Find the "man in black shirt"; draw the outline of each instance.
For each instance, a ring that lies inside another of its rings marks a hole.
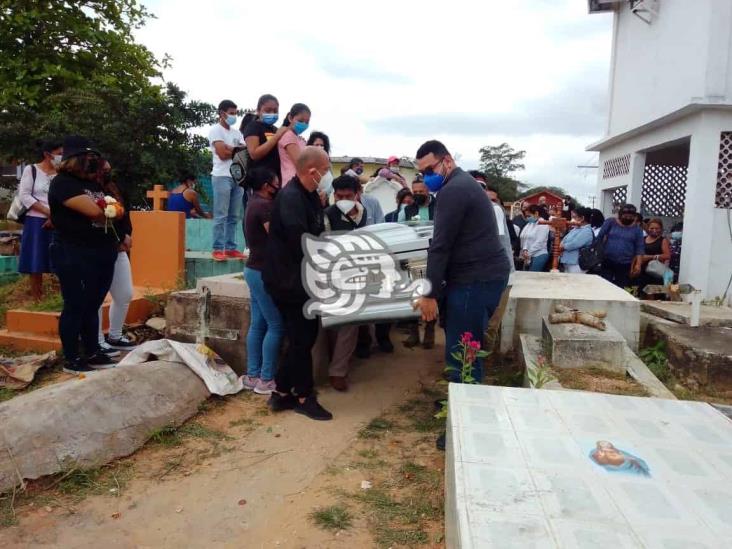
[[[292,409],[312,419],[323,420],[332,419],[332,414],[320,406],[315,395],[311,351],[317,337],[319,320],[306,318],[302,309],[308,298],[301,276],[301,264],[304,256],[301,241],[304,234],[319,235],[324,231],[323,211],[320,199],[316,191],[321,180],[330,170],[329,158],[322,148],[310,146],[303,149],[296,163],[296,176],[277,194],[272,211],[262,276],[266,289],[272,297],[283,318],[285,331],[289,344],[275,378],[277,390],[271,394],[269,404],[273,411]]]
[[[475,341],[481,342],[489,319],[495,310],[508,281],[510,264],[500,241],[493,207],[487,195],[470,175],[458,167],[447,149],[441,142],[432,140],[423,144],[416,153],[418,167],[430,191],[438,193],[434,217],[434,234],[428,251],[427,277],[431,284],[431,292],[419,299],[418,306],[425,321],[433,321],[437,316],[437,298],[444,298],[446,345],[446,362],[450,381],[461,382],[461,366],[452,356],[467,331]],[[478,384],[483,378],[482,359],[474,359],[470,376]]]

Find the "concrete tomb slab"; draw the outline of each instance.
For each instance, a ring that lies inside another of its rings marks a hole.
[[[626,291],[595,275],[556,273],[537,273],[518,271],[511,275],[511,289],[506,310],[501,326],[500,351],[504,354],[517,348],[520,334],[527,334],[539,337],[542,335],[542,318],[554,311],[555,304],[560,303],[584,311],[592,311],[601,310],[607,313],[606,321],[612,324],[634,351],[638,350],[640,331],[640,302]]]
[[[198,412],[198,406],[211,395],[199,377],[184,364],[156,361],[94,372],[83,378],[76,378],[27,393],[0,404],[0,494],[19,484],[22,479],[33,479],[75,468],[91,468],[131,454],[144,444],[154,430],[167,425],[179,425]]]
[[[447,548],[526,547],[571,548],[580,547],[729,547],[732,539],[732,421],[707,403],[577,392],[450,384],[446,464],[446,544]]]
[[[552,365],[561,368],[579,368],[596,367],[616,372],[625,373],[624,350],[626,343],[622,335],[609,323],[605,323],[606,329],[602,331],[585,325],[570,323],[553,324],[544,316],[542,331],[548,358]]]

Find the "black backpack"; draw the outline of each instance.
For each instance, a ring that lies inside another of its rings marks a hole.
[[[245,181],[251,161],[247,147],[245,146],[235,148],[230,169],[230,173],[234,181],[239,185],[243,187],[245,186]]]
[[[600,268],[604,258],[604,253],[605,239],[601,240],[596,238],[593,231],[593,240],[591,244],[579,250],[579,256],[578,263],[580,268],[585,271],[590,272],[598,271]]]

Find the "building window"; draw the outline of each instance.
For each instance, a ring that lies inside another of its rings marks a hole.
[[[623,187],[618,187],[612,190],[612,208],[614,214],[619,210],[622,205],[626,204],[627,200],[627,186],[621,186]]]
[[[680,165],[646,164],[644,171],[641,205],[641,210],[644,216],[651,217],[667,217],[678,218],[683,217],[685,204],[687,177],[687,165]]]
[[[603,164],[603,180],[609,179],[628,174],[630,170],[630,154],[625,155],[605,160]]]
[[[727,209],[732,208],[732,132],[722,132],[720,138],[720,144],[718,168],[715,203],[716,208],[723,208]]]

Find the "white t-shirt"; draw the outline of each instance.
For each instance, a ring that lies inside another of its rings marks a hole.
[[[210,129],[208,138],[213,159],[213,168],[211,174],[213,176],[220,176],[231,177],[230,171],[230,167],[232,163],[232,159],[221,159],[216,153],[214,145],[215,141],[222,141],[227,145],[234,147],[243,144],[243,137],[240,131],[232,127],[227,129],[218,122]]]

